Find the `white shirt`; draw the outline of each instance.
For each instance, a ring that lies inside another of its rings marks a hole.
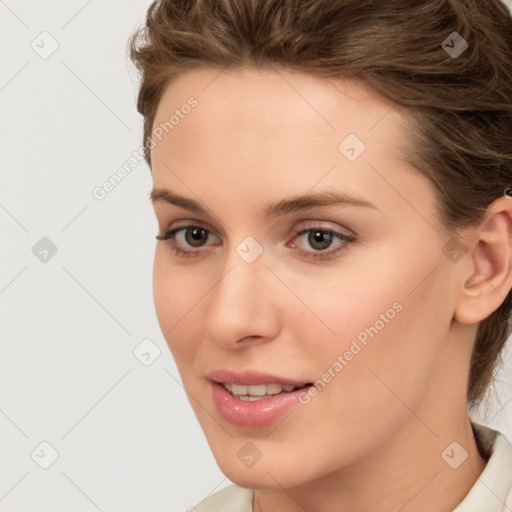
[[[471,423],[477,444],[482,455],[488,459],[486,466],[478,479],[460,504],[452,512],[512,512],[512,446],[503,434],[471,419]],[[253,512],[253,501],[254,491],[233,484],[208,497],[188,511],[195,512]]]

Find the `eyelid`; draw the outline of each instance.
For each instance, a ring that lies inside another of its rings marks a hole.
[[[354,237],[358,236],[356,232],[343,226],[329,221],[315,220],[308,220],[306,221],[301,221],[292,228],[289,234],[296,234],[301,231],[317,228],[323,230],[330,230],[338,232],[348,237]],[[324,225],[324,223],[330,224],[332,225]]]
[[[316,228],[324,230],[340,231],[340,228],[348,232],[340,232],[348,238],[354,237],[352,238],[358,237],[358,234],[354,231],[343,226],[336,224],[331,221],[316,219],[318,220],[307,220],[299,221],[297,225],[296,221],[287,232],[285,236],[288,237],[293,235],[295,237],[302,231]],[[161,230],[160,234],[164,235],[164,234],[181,229],[192,227],[200,227],[219,238],[215,231],[207,224],[201,221],[190,219],[183,219],[165,229]],[[325,226],[323,223],[335,224],[335,226]]]
[[[220,226],[219,228],[214,228],[212,224],[210,224],[206,221],[200,220],[197,218],[182,218],[176,213],[168,212],[170,211],[164,209],[161,216],[157,215],[158,223],[163,227],[160,231],[161,234],[166,233],[172,230],[192,226],[190,225],[200,227],[214,234],[218,237],[223,238],[227,233],[231,231],[227,225],[222,220],[218,219]],[[178,218],[180,220],[174,220]]]
[[[198,227],[208,231],[209,234],[221,239],[221,235],[218,235],[214,229],[208,224],[204,222],[193,219],[184,219],[170,224],[165,228],[159,231],[161,235],[163,235],[183,229],[194,227]]]
[[[314,261],[323,261],[336,260],[354,243],[358,241],[358,236],[353,234],[346,234],[337,228],[319,225],[321,221],[303,221],[291,229],[294,235],[292,241],[285,243],[288,248],[292,242],[291,247],[296,247],[295,242],[296,238],[314,230],[327,232],[340,243],[335,248],[330,247],[325,250],[308,250],[297,247],[295,250],[303,257],[307,260]],[[189,220],[187,224],[175,226],[166,230],[164,233],[157,235],[156,239],[168,240],[175,254],[179,257],[200,257],[205,251],[202,247],[196,248],[183,249],[176,243],[175,239],[177,232],[195,227],[206,230],[209,235],[218,236],[211,230],[203,226],[201,222],[190,222]],[[290,232],[285,236],[290,237]],[[308,226],[308,222],[313,224]]]
[[[193,226],[200,227],[211,232],[215,232],[208,224],[201,221],[190,219],[182,219],[184,220],[177,221],[176,224],[173,224],[163,231],[166,232],[172,230]]]

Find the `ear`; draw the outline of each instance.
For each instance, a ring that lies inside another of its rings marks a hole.
[[[503,302],[512,288],[512,198],[505,194],[491,203],[487,209],[483,220],[475,230],[470,244],[465,244],[468,250],[464,258],[470,258],[467,268],[461,275],[459,295],[454,315],[455,320],[462,323],[477,323],[483,320],[493,313]]]

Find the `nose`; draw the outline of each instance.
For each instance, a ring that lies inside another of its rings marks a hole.
[[[234,253],[226,262],[222,273],[208,296],[209,300],[205,316],[205,326],[206,334],[215,344],[225,349],[237,349],[250,343],[269,341],[277,336],[280,329],[278,307],[276,302],[278,295],[276,288],[280,283],[266,265],[265,259],[261,256],[255,261],[248,263]]]

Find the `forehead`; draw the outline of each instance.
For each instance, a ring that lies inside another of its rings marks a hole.
[[[382,151],[394,149],[397,156],[405,141],[411,119],[405,108],[387,99],[360,80],[343,78],[322,78],[287,69],[259,70],[254,69],[226,70],[204,67],[183,73],[166,87],[159,102],[153,124],[153,130],[164,127],[152,151],[152,161],[157,160],[167,144],[160,144],[161,138],[170,139],[169,144],[178,150],[186,141],[195,140],[197,149],[203,142],[230,142],[230,146],[244,152],[249,158],[255,149],[260,155],[264,147],[278,147],[282,150],[300,151],[300,146],[312,146],[322,141],[323,150],[337,150],[340,142],[350,134],[356,134],[366,145]],[[187,104],[192,97],[197,105],[191,109]],[[168,121],[174,116],[171,127]]]
[[[281,121],[282,126],[287,119],[293,122],[300,119],[312,121],[302,127],[324,128],[333,131],[346,128],[370,130],[392,111],[394,116],[404,122],[410,120],[405,109],[379,94],[366,83],[356,78],[324,78],[286,69],[258,69],[220,70],[209,67],[203,67],[185,72],[169,84],[165,89],[160,100],[154,120],[153,127],[165,122],[173,112],[186,102],[191,95],[198,99],[202,120],[206,121],[209,113],[213,116],[221,112],[224,120],[234,116],[241,124],[246,117],[254,122],[259,115],[273,122]]]
[[[205,67],[186,72],[167,86],[159,103],[153,125],[153,133],[158,126],[164,126],[174,114],[176,124],[161,132],[160,139],[152,138],[156,144],[152,151],[153,176],[156,186],[174,185],[185,193],[186,189],[177,178],[178,174],[197,191],[205,188],[199,183],[208,177],[210,185],[243,191],[247,189],[277,196],[280,183],[290,193],[305,193],[317,183],[326,187],[336,185],[347,193],[381,188],[380,204],[396,202],[396,191],[392,192],[393,182],[402,188],[401,194],[411,193],[417,184],[398,177],[397,173],[407,173],[413,179],[422,179],[403,162],[401,151],[406,142],[411,120],[406,109],[381,96],[365,83],[354,79],[327,79],[288,70],[222,70]],[[346,146],[354,145],[360,156],[351,161],[344,153]],[[192,108],[181,109],[191,97],[198,103]],[[389,178],[387,186],[383,176]]]

